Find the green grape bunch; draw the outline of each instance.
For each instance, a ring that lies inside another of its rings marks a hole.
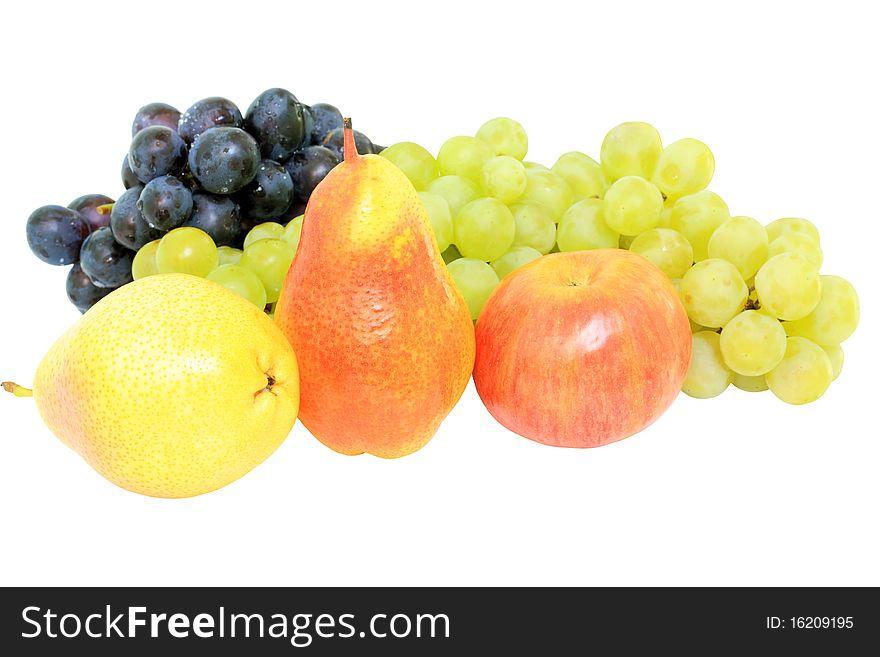
[[[404,141],[380,152],[400,168],[419,192],[445,262],[475,321],[493,290],[513,271],[551,252],[624,247],[645,257],[665,273],[678,290],[692,328],[693,356],[683,391],[692,398],[714,398],[732,386],[747,392],[769,391],[788,404],[804,404],[820,398],[843,367],[843,343],[855,330],[859,317],[858,297],[852,285],[841,277],[819,274],[824,258],[817,227],[804,218],[780,218],[765,225],[751,216],[732,215],[725,200],[708,188],[715,174],[715,156],[704,142],[688,137],[664,145],[658,130],[645,122],[625,122],[611,129],[601,143],[598,160],[578,150],[562,154],[551,168],[526,159],[529,142],[524,128],[513,119],[502,117],[485,122],[473,136],[457,135],[444,142],[435,158],[420,145]]]

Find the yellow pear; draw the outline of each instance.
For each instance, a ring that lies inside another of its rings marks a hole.
[[[107,479],[127,490],[151,496],[171,498],[188,497],[215,490],[243,476],[274,452],[292,429],[299,407],[299,380],[297,362],[290,344],[267,316],[253,304],[213,282],[185,274],[163,274],[144,278],[119,288],[96,304],[51,347],[37,369],[32,393],[41,416],[49,429]],[[2,387],[22,397],[32,391],[7,381]]]

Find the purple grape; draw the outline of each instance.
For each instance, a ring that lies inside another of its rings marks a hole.
[[[112,292],[117,288],[101,287],[96,286],[88,276],[83,271],[79,264],[75,264],[69,272],[66,281],[66,290],[68,298],[81,313],[88,311],[95,303]]]
[[[164,232],[150,226],[147,220],[143,216],[137,204],[144,187],[138,185],[125,191],[115,203],[110,216],[110,228],[117,242],[129,249],[136,251],[149,242],[161,238]]]
[[[285,160],[296,150],[301,147],[306,139],[303,107],[293,94],[286,90],[277,87],[263,92],[254,100],[247,111],[244,121],[245,129],[258,141],[263,158],[280,162]]]
[[[180,118],[180,113],[176,108],[164,103],[155,102],[144,106],[136,113],[132,126],[132,137],[145,128],[150,126],[157,125],[168,127],[176,131]]]
[[[318,103],[310,107],[311,114],[313,119],[313,126],[311,134],[311,144],[320,145],[330,132],[337,128],[341,129],[343,126],[343,117],[339,109],[332,105],[325,103]]]
[[[236,199],[241,209],[242,216],[249,220],[267,221],[278,217],[288,209],[293,198],[294,187],[291,177],[285,167],[271,160],[262,160],[255,177],[246,187],[236,194]]]
[[[165,232],[182,225],[189,217],[192,211],[193,205],[192,192],[179,180],[171,176],[161,176],[150,181],[142,190],[137,203],[138,209],[150,227]]]
[[[122,181],[126,190],[132,187],[142,185],[132,170],[129,164],[129,157],[127,152],[122,162],[121,175]]]
[[[79,197],[70,203],[67,207],[80,213],[89,225],[91,231],[109,225],[110,216],[109,211],[103,214],[98,211],[98,207],[114,203],[113,199],[101,194],[88,194]]]
[[[165,175],[176,175],[182,172],[187,160],[186,144],[177,132],[165,126],[155,125],[145,128],[136,134],[131,143],[129,154],[129,164],[133,172],[142,183],[147,183],[153,179]]]
[[[303,105],[303,116],[304,136],[301,148],[312,144],[312,136],[314,129],[314,117],[311,110],[311,107],[307,105]]]
[[[229,100],[221,97],[210,97],[197,102],[184,112],[180,119],[178,132],[187,144],[192,144],[199,135],[210,128],[223,126],[242,127],[243,117],[237,106]]]
[[[303,202],[307,201],[315,188],[340,161],[335,152],[323,146],[309,146],[303,149],[296,151],[284,165],[292,180],[296,198]]]
[[[185,222],[183,226],[195,227],[207,233],[214,241],[217,246],[226,246],[235,244],[241,232],[241,226],[240,209],[231,197],[211,194],[207,192],[197,191],[193,193],[193,210],[189,219]]]
[[[291,220],[304,214],[307,204],[306,202],[303,202],[295,198],[294,199],[289,208],[281,215],[273,220],[276,222],[285,225],[291,221]]]
[[[243,188],[255,178],[260,162],[260,149],[253,137],[243,130],[232,127],[217,127],[208,130],[201,134],[191,147],[188,160],[190,170],[204,190],[217,194],[231,194]]]
[[[78,261],[82,244],[91,232],[89,225],[85,218],[77,211],[57,205],[48,205],[37,209],[27,219],[26,232],[28,244],[33,253],[44,262],[54,265],[68,265]]]
[[[131,267],[134,255],[134,251],[128,249],[117,242],[110,227],[100,228],[90,235],[83,244],[80,256],[80,264],[83,271],[97,287],[115,288],[132,281]]]

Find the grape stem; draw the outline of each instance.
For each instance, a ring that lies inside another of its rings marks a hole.
[[[357,151],[352,128],[352,123],[351,118],[347,117],[343,119],[344,140],[343,149],[343,155],[344,161],[350,162],[356,159],[359,155]]]
[[[33,391],[13,382],[5,381],[1,383],[4,390],[18,397],[33,397]]]
[[[115,203],[108,203],[95,207],[96,211],[101,215],[106,215],[111,213]]]

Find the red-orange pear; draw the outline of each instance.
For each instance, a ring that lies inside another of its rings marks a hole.
[[[470,377],[474,360],[474,333],[469,311],[446,269],[420,198],[406,176],[384,157],[357,154],[349,120],[345,120],[344,161],[332,170],[312,194],[305,214],[297,253],[285,280],[275,312],[276,323],[292,344],[300,366],[301,392],[299,419],[320,441],[338,452],[352,455],[366,453],[388,458],[407,455],[425,446],[460,397]]]

